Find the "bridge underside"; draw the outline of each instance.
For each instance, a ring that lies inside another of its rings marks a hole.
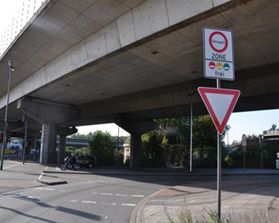
[[[77,67],[46,84],[25,94],[26,99],[39,103],[68,108],[75,107],[81,114],[69,119],[63,119],[52,124],[62,127],[79,126],[114,122],[120,114],[132,119],[146,121],[157,118],[174,117],[189,115],[190,97],[188,96],[200,86],[215,87],[215,81],[203,78],[203,52],[202,27],[207,26],[233,30],[235,57],[235,81],[222,81],[222,88],[240,89],[241,93],[239,101],[235,108],[236,112],[279,108],[278,96],[279,92],[279,44],[278,40],[279,28],[279,1],[251,0],[253,1],[231,1],[207,10],[169,26],[112,51],[90,62],[87,56],[90,52],[86,41],[82,43],[82,38],[87,38],[91,33],[84,33],[76,43],[69,44],[68,48],[77,43],[76,47],[70,49],[72,61]],[[14,75],[15,80],[13,87],[15,88],[37,70],[49,62],[36,63],[36,52],[29,60],[22,62]],[[35,38],[38,49],[45,54],[49,49],[45,45],[51,43],[56,44],[56,48],[63,45],[66,53],[66,45],[57,41],[59,33],[43,44],[42,36],[38,32],[31,38]],[[12,96],[12,102],[9,108],[9,120],[16,122],[22,118],[22,110],[17,109],[17,102],[21,97],[17,97]],[[198,94],[193,94],[193,101],[196,116],[207,113]],[[130,6],[133,16],[140,15],[138,10],[146,10],[150,1],[141,1],[140,5]],[[50,7],[42,12],[41,19],[52,15],[53,11],[62,2],[54,1]],[[29,127],[37,131],[41,130],[43,122],[35,118],[31,118]],[[105,26],[104,32],[106,37],[113,37],[116,24],[112,18],[109,31]],[[8,55],[2,59],[0,67],[2,76],[8,74],[6,62]],[[3,81],[1,91],[2,95],[1,104],[3,108],[6,81]],[[14,48],[10,55],[20,49],[20,44],[26,40],[24,35],[17,43],[18,48]],[[129,17],[129,8],[126,14],[121,15],[117,23],[119,29],[119,21],[126,21],[123,16]],[[99,51],[103,47],[110,49],[110,45],[103,46],[100,41],[100,47],[90,49]],[[88,61],[79,66],[75,62],[77,58]],[[74,33],[68,26],[73,25],[74,19],[69,25],[63,28],[61,32],[67,30]],[[53,51],[52,59],[56,58],[57,51]],[[61,73],[68,67],[62,67],[59,63]],[[4,117],[4,109],[0,110],[0,116]],[[136,29],[134,35],[139,35],[140,31]],[[20,72],[26,75],[20,80]],[[18,128],[13,130],[22,132],[23,128]],[[85,11],[79,15],[85,17]],[[169,17],[169,23],[175,17]],[[55,23],[52,19],[46,21]],[[121,34],[119,30],[120,40],[121,44]],[[27,30],[30,34],[33,30]],[[35,24],[39,23],[36,19]],[[126,32],[129,32],[128,26]]]

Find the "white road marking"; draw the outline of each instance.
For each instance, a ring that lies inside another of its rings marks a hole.
[[[51,191],[55,191],[55,189],[51,188],[38,187],[34,189],[38,190],[42,190]]]
[[[45,169],[46,171],[48,169],[48,165]]]
[[[112,203],[111,205],[116,206],[117,204],[116,203]]]
[[[111,205],[111,203],[107,203],[103,202],[100,204],[107,205]]]
[[[12,165],[10,166],[5,167],[2,169],[7,169],[15,166],[19,166],[17,165]]]
[[[77,202],[77,200],[72,200],[69,202]]]
[[[131,195],[131,197],[146,197],[143,195]]]
[[[96,192],[91,193],[94,195],[99,194]]]
[[[39,197],[29,196],[27,196],[27,198],[32,199],[39,199]]]
[[[98,202],[92,201],[82,201],[82,203],[92,204],[96,204]]]
[[[110,196],[114,194],[110,193],[101,193],[101,195],[103,195]]]
[[[128,195],[122,194],[115,194],[115,196],[121,196],[126,197]]]
[[[44,174],[45,173],[41,173],[41,174],[38,179],[40,181]]]
[[[123,206],[129,206],[133,207],[137,205],[135,204],[130,204],[124,203],[120,205]]]

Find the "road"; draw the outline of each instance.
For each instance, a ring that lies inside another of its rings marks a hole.
[[[149,195],[154,193],[161,189],[177,185],[186,185],[190,186],[196,184],[206,187],[206,185],[215,185],[216,180],[216,176],[192,176],[136,175],[117,175],[111,176],[88,174],[81,174],[77,172],[73,174],[62,173],[58,174],[53,173],[45,174],[44,177],[48,178],[65,180],[69,184],[64,184],[51,186],[40,184],[37,180],[41,175],[42,171],[48,167],[37,165],[27,165],[15,164],[11,162],[6,162],[4,166],[4,171],[0,172],[1,185],[0,210],[0,222],[18,223],[31,222],[68,222],[81,222],[79,223],[93,222],[128,223],[133,209],[138,203]],[[259,179],[276,179],[278,182],[278,175],[276,176],[247,176],[245,180],[257,183]],[[224,182],[229,181],[238,180],[239,176],[229,176],[223,178]]]
[[[77,171],[77,174],[51,174],[51,177],[66,180],[68,184],[52,186],[45,186],[39,185],[36,181],[44,167],[36,165],[31,166],[25,165],[19,165],[10,163],[4,166],[4,170],[1,174],[1,179],[9,179],[14,181],[10,185],[14,185],[13,189],[17,189],[17,181],[21,183],[25,180],[33,183],[35,187],[22,189],[16,191],[3,194],[0,198],[0,222],[68,222],[113,222],[122,223],[129,222],[130,216],[133,209],[139,202],[147,196],[161,189],[171,185],[185,183],[185,177],[174,177],[156,176],[155,178],[152,176],[116,176],[112,177],[93,175],[80,175]],[[47,173],[44,177],[48,177]]]

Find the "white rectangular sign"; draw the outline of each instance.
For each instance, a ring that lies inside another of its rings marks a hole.
[[[209,28],[205,27],[203,30],[204,46],[204,74],[205,78],[217,79],[224,80],[229,80],[233,81],[235,75],[234,64],[233,41],[232,32],[229,30],[224,30],[213,28]]]

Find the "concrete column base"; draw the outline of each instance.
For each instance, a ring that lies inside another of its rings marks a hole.
[[[141,166],[141,147],[142,149],[141,135],[139,134],[133,134],[132,132],[131,137],[131,143],[130,160],[130,167],[135,168],[140,168]]]
[[[56,126],[52,124],[43,124],[42,127],[42,136],[40,154],[40,163],[45,164],[53,164],[55,163],[56,145],[56,137],[57,139],[56,130]]]

